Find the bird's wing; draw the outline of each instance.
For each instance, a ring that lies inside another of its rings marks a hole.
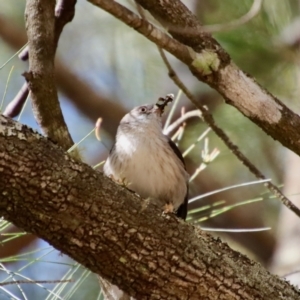
[[[168,142],[170,146],[176,155],[182,162],[184,166],[184,168],[186,168],[185,165],[184,159],[180,151],[174,142],[168,137],[166,138],[168,138]]]
[[[186,219],[188,208],[188,198],[189,186],[187,182],[187,192],[183,202],[179,207],[176,213],[177,217],[181,218],[184,220]],[[185,170],[186,168],[184,160],[184,159],[180,151],[174,142],[168,137],[168,142],[170,146],[176,155],[182,162],[184,166]]]

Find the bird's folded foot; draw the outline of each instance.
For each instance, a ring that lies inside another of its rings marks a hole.
[[[111,174],[110,173],[109,178],[118,184],[122,186],[127,188],[129,184],[127,183],[125,178],[116,178]]]
[[[164,205],[164,209],[163,213],[165,214],[174,213],[174,207],[172,203],[168,203]]]

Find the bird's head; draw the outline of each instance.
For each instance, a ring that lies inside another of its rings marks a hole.
[[[124,116],[120,123],[121,126],[127,128],[133,128],[133,127],[137,129],[139,128],[152,127],[159,127],[161,130],[162,124],[162,118],[163,110],[159,107],[152,104],[150,105],[146,104],[148,105],[144,105],[136,107],[129,112],[129,113]]]
[[[172,101],[174,96],[171,93],[164,98],[159,98],[156,104],[148,104],[136,107],[129,112],[129,113],[124,116],[120,123],[120,129],[124,131],[133,130],[133,128],[137,132],[145,131],[149,130],[154,131],[162,131],[162,117],[165,108],[168,103]]]

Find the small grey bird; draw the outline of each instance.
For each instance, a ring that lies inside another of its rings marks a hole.
[[[164,208],[164,212],[176,212],[177,216],[185,220],[187,215],[188,193],[188,182],[189,176],[185,168],[184,160],[179,150],[173,141],[162,132],[162,116],[165,105],[158,105],[159,101],[156,105],[144,105],[136,107],[123,117],[118,128],[115,143],[110,152],[104,166],[104,172],[107,176],[120,183],[124,184],[137,193],[143,198],[155,198],[159,200]],[[160,97],[160,100],[165,100],[168,96],[165,99]]]

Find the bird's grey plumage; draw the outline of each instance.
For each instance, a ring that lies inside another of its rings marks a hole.
[[[128,187],[136,192],[143,198],[155,198],[160,200],[163,205],[168,204],[172,204],[179,217],[186,219],[187,210],[188,176],[186,171],[182,155],[175,144],[166,136],[162,132],[162,123],[161,118],[162,110],[155,105],[144,105],[135,108],[123,117],[118,128],[115,143],[104,166],[104,173],[116,180],[125,183]]]

